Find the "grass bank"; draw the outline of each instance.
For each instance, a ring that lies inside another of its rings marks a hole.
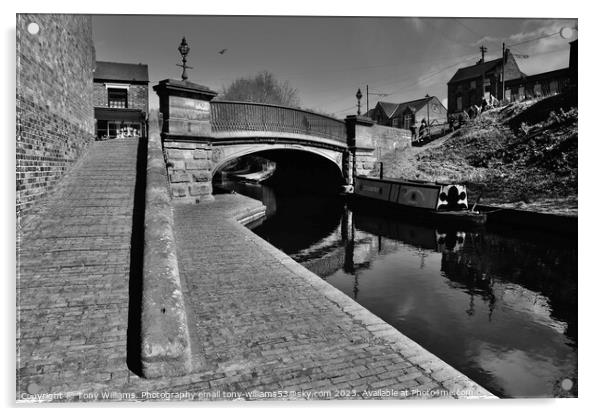
[[[383,156],[384,176],[397,178],[466,183],[471,202],[481,193],[481,203],[571,215],[577,215],[577,185],[578,115],[576,90],[543,99],[525,101],[486,111],[463,127],[422,147],[415,147],[402,154],[393,152]]]

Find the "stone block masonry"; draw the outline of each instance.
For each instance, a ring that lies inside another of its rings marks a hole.
[[[17,197],[16,206],[18,218],[23,219],[34,207],[57,183],[83,154],[93,140],[94,128],[93,99],[93,74],[95,55],[92,39],[91,16],[82,15],[17,14],[17,70],[16,111],[17,116],[16,161]],[[39,32],[34,35],[26,29],[30,23],[38,24]]]
[[[167,170],[173,201],[175,203],[193,203],[213,200],[212,191],[212,148],[211,144],[199,142],[190,142],[164,141],[163,146],[167,163]]]

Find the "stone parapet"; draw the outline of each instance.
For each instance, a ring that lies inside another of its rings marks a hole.
[[[188,137],[192,138],[207,137],[211,136],[211,106],[210,101],[218,94],[204,86],[187,81],[168,79],[158,82],[160,83],[152,88],[159,94],[160,108],[163,117],[162,134],[163,139],[170,137]]]
[[[145,214],[145,231],[141,318],[141,367],[143,375],[147,378],[182,375],[191,371],[191,349],[186,314],[181,286],[173,227],[173,218],[170,194],[167,184],[167,173],[161,147],[159,135],[155,133],[150,135],[148,149],[147,180]]]

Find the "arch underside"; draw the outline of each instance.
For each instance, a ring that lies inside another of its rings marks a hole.
[[[219,171],[224,165],[233,160],[248,155],[260,153],[263,154],[272,154],[277,151],[294,151],[310,153],[326,160],[336,166],[341,175],[343,175],[343,168],[342,164],[343,156],[343,151],[298,144],[284,143],[256,143],[228,144],[222,145],[213,143],[213,162],[212,175]]]

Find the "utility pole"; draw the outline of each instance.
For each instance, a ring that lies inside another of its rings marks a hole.
[[[485,73],[483,69],[482,78],[482,97],[480,98],[484,99],[485,95]],[[487,48],[483,45],[478,49],[480,49],[482,58],[481,57],[481,61],[482,65],[485,61],[484,60],[485,53],[487,52]]]
[[[366,85],[366,97],[367,113],[369,110],[369,95],[375,95],[381,97],[385,97],[391,94],[386,93],[370,93],[369,91],[369,87],[370,86]]]
[[[486,62],[484,60],[485,53],[487,52],[487,48],[482,45],[479,49],[480,49],[482,57],[481,60],[482,63]]]
[[[430,110],[429,112],[430,102],[432,97],[427,93],[425,97],[426,99],[427,97],[427,104],[426,102],[427,108],[427,131],[429,138],[429,142],[431,138],[430,125]]]
[[[502,98],[501,102],[504,103],[505,101],[505,69],[506,53],[505,42],[503,42],[502,47],[502,72],[501,76],[502,94]]]

